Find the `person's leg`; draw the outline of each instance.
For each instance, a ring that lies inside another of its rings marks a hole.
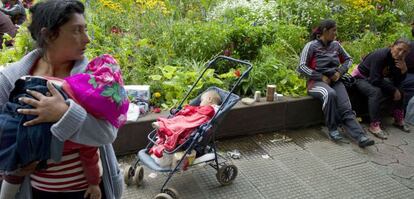
[[[408,73],[407,73],[406,77],[401,83],[401,89],[403,90],[404,94],[404,96],[403,109],[406,110],[409,100],[414,96],[414,74]]]
[[[333,89],[327,84],[323,82],[315,82],[312,87],[308,90],[308,95],[309,95],[318,99],[322,102],[322,108],[324,115],[325,119],[325,123],[329,131],[329,135],[331,139],[336,140],[338,140],[342,138],[337,129],[338,127],[338,117],[336,108],[337,106],[336,101],[337,103],[337,98],[335,90]]]
[[[344,128],[345,128],[346,132],[350,134],[352,138],[358,141],[359,146],[364,147],[369,146],[374,144],[374,141],[367,138],[363,129],[359,123],[356,119],[355,113],[353,112],[351,104],[345,87],[342,82],[337,82],[331,87],[336,91],[337,99],[337,110],[341,120]]]
[[[18,176],[16,176],[6,175],[2,177],[4,178],[0,191],[0,199],[5,199],[14,198],[18,191],[22,182],[23,182],[24,177]]]
[[[410,132],[410,131],[409,127],[405,125],[404,118],[404,99],[404,95],[403,91],[400,90],[400,91],[402,95],[401,99],[396,101],[393,101],[393,114],[392,112],[394,119],[394,126],[398,127],[401,130],[405,132]]]
[[[357,79],[356,86],[356,87],[361,94],[368,97],[368,109],[370,120],[370,122],[369,131],[379,138],[386,139],[387,137],[383,131],[380,126],[381,117],[380,116],[380,105],[383,94],[380,88],[376,87],[371,84],[365,79]]]

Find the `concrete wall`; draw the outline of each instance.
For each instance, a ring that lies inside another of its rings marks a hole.
[[[320,102],[310,97],[291,98],[289,97],[281,97],[278,101],[272,102],[265,102],[265,99],[252,105],[245,105],[240,102],[233,107],[218,126],[216,133],[216,138],[225,138],[243,135],[249,135],[259,133],[273,132],[278,130],[298,128],[323,123],[323,117]],[[157,114],[151,113],[141,118],[136,122],[129,122],[119,130],[117,139],[114,143],[114,149],[118,155],[131,153],[135,153],[140,149],[144,148],[148,144],[147,134],[152,131],[151,122],[155,121],[157,117],[167,116],[169,112],[164,112]]]

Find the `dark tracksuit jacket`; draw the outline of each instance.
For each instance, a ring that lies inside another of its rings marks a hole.
[[[362,75],[364,75],[372,85],[378,87],[387,95],[392,96],[398,88],[403,80],[405,79],[406,73],[402,74],[400,69],[396,67],[395,61],[392,56],[390,48],[383,48],[375,51],[367,55],[363,60],[358,66],[358,69]],[[388,78],[392,81],[387,81],[383,78]]]

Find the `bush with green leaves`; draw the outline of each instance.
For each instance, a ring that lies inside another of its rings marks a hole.
[[[376,49],[388,46],[398,38],[410,36],[410,24],[414,18],[414,1],[408,0],[395,1],[381,0],[370,1],[358,0],[324,0],[320,1],[302,0],[179,0],[100,0],[88,1],[83,0],[86,4],[86,17],[91,40],[85,55],[90,59],[101,54],[112,54],[118,61],[122,68],[125,84],[150,84],[153,92],[160,92],[163,96],[152,99],[154,103],[165,108],[170,107],[184,96],[184,92],[195,80],[205,63],[216,55],[223,54],[236,58],[252,62],[254,67],[248,78],[242,81],[235,93],[245,96],[251,96],[255,90],[264,91],[267,84],[276,84],[278,92],[293,96],[306,95],[305,82],[295,71],[299,61],[299,54],[308,40],[310,31],[323,19],[332,18],[338,22],[338,38],[357,63],[366,54]],[[23,24],[15,40],[15,47],[0,50],[0,65],[18,60],[25,54],[34,48],[30,35],[27,31],[27,24]],[[214,71],[210,70],[196,92],[214,84],[226,89],[234,83],[234,76],[241,69],[233,65],[229,68],[219,64]]]

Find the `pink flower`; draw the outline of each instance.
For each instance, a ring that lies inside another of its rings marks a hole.
[[[93,71],[91,72],[95,71],[104,64],[103,60],[101,59],[99,58],[101,57],[98,57],[94,59],[87,65],[87,70],[89,71]]]
[[[118,65],[117,61],[110,55],[108,54],[104,54],[98,57],[97,57],[90,62],[87,67],[87,70],[94,72],[94,71],[98,70],[98,69],[106,64]]]
[[[114,78],[116,82],[117,82],[121,85],[124,85],[122,77],[120,72],[115,72],[114,74]]]
[[[108,63],[118,65],[117,61],[112,56],[108,54],[104,54],[100,57],[106,62],[104,63]]]
[[[100,85],[107,85],[113,82],[114,82],[114,78],[113,74],[109,72],[107,72],[100,74],[101,75],[94,77],[96,78],[96,82]]]

